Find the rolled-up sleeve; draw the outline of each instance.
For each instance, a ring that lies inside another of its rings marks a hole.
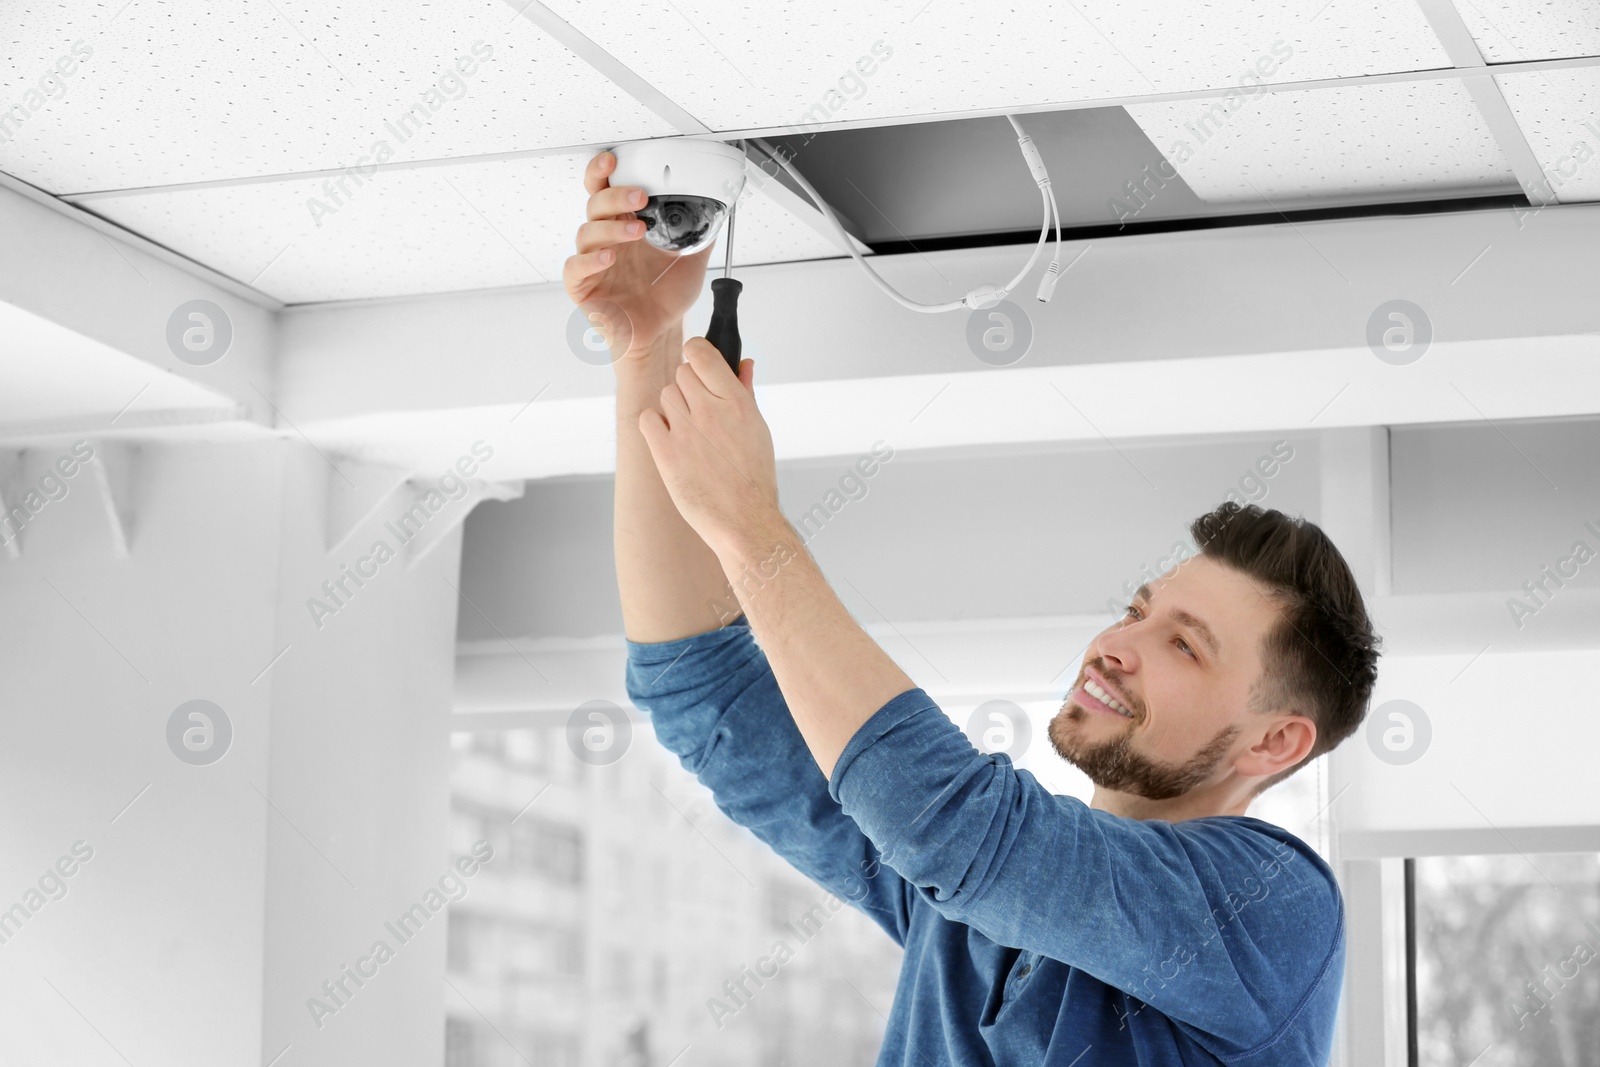
[[[922,689],[899,694],[872,716],[848,742],[834,768],[828,790],[892,866],[937,910],[998,942],[1064,962],[1242,1050],[1255,1046],[1285,1029],[1332,967],[1342,964],[1342,907],[1336,883],[1318,857],[1286,831],[1280,839],[1242,819],[1214,816],[1175,823],[1121,817],[1045,790],[1030,772],[1017,770],[1005,754],[983,755]]]
[[[827,781],[797,729],[768,662],[742,616],[723,628],[675,641],[656,643],[627,642],[626,690],[634,705],[649,716],[658,740],[711,791],[720,810],[753,833],[804,875],[869,916],[902,946],[909,926],[908,888],[901,876],[880,862],[878,850],[830,794]]]

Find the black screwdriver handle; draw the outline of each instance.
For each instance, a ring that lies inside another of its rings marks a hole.
[[[742,343],[739,332],[737,317],[737,301],[742,289],[742,282],[729,276],[712,279],[711,286],[714,299],[713,313],[705,337],[723,356],[737,377],[742,353]]]

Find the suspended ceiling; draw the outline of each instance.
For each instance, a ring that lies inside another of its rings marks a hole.
[[[1035,227],[1037,201],[1000,113],[1036,124],[1068,223],[1113,222],[1120,201],[1140,225],[1168,218],[1488,196],[1576,202],[1600,198],[1600,5],[1591,0],[1279,0],[1223,0],[1180,20],[1163,4],[1094,0],[995,7],[978,0],[909,0],[870,7],[809,0],[759,8],[719,1],[473,0],[397,11],[374,0],[227,0],[196,9],[150,0],[113,0],[87,7],[26,3],[9,13],[10,58],[0,88],[0,172],[129,230],[280,302],[292,304],[553,283],[582,215],[581,165],[598,149],[622,140],[690,134],[803,140],[798,160],[868,243]],[[745,264],[837,257],[844,249],[804,202],[771,182],[741,203],[734,261]],[[974,156],[962,142],[999,126],[992,152]],[[1074,135],[1087,125],[1100,129],[1099,143]],[[1152,187],[1146,165],[1174,178]]]

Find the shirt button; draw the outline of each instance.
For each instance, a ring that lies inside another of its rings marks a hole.
[[[1031,965],[1025,965],[1018,971],[1018,978],[1025,977],[1031,972]]]

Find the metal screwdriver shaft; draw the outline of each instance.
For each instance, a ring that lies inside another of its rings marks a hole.
[[[730,206],[725,239],[725,263],[723,276],[712,281],[711,285],[714,301],[713,313],[705,336],[724,357],[734,374],[738,375],[743,346],[737,324],[737,302],[743,283],[731,277],[732,246],[736,204]]]

